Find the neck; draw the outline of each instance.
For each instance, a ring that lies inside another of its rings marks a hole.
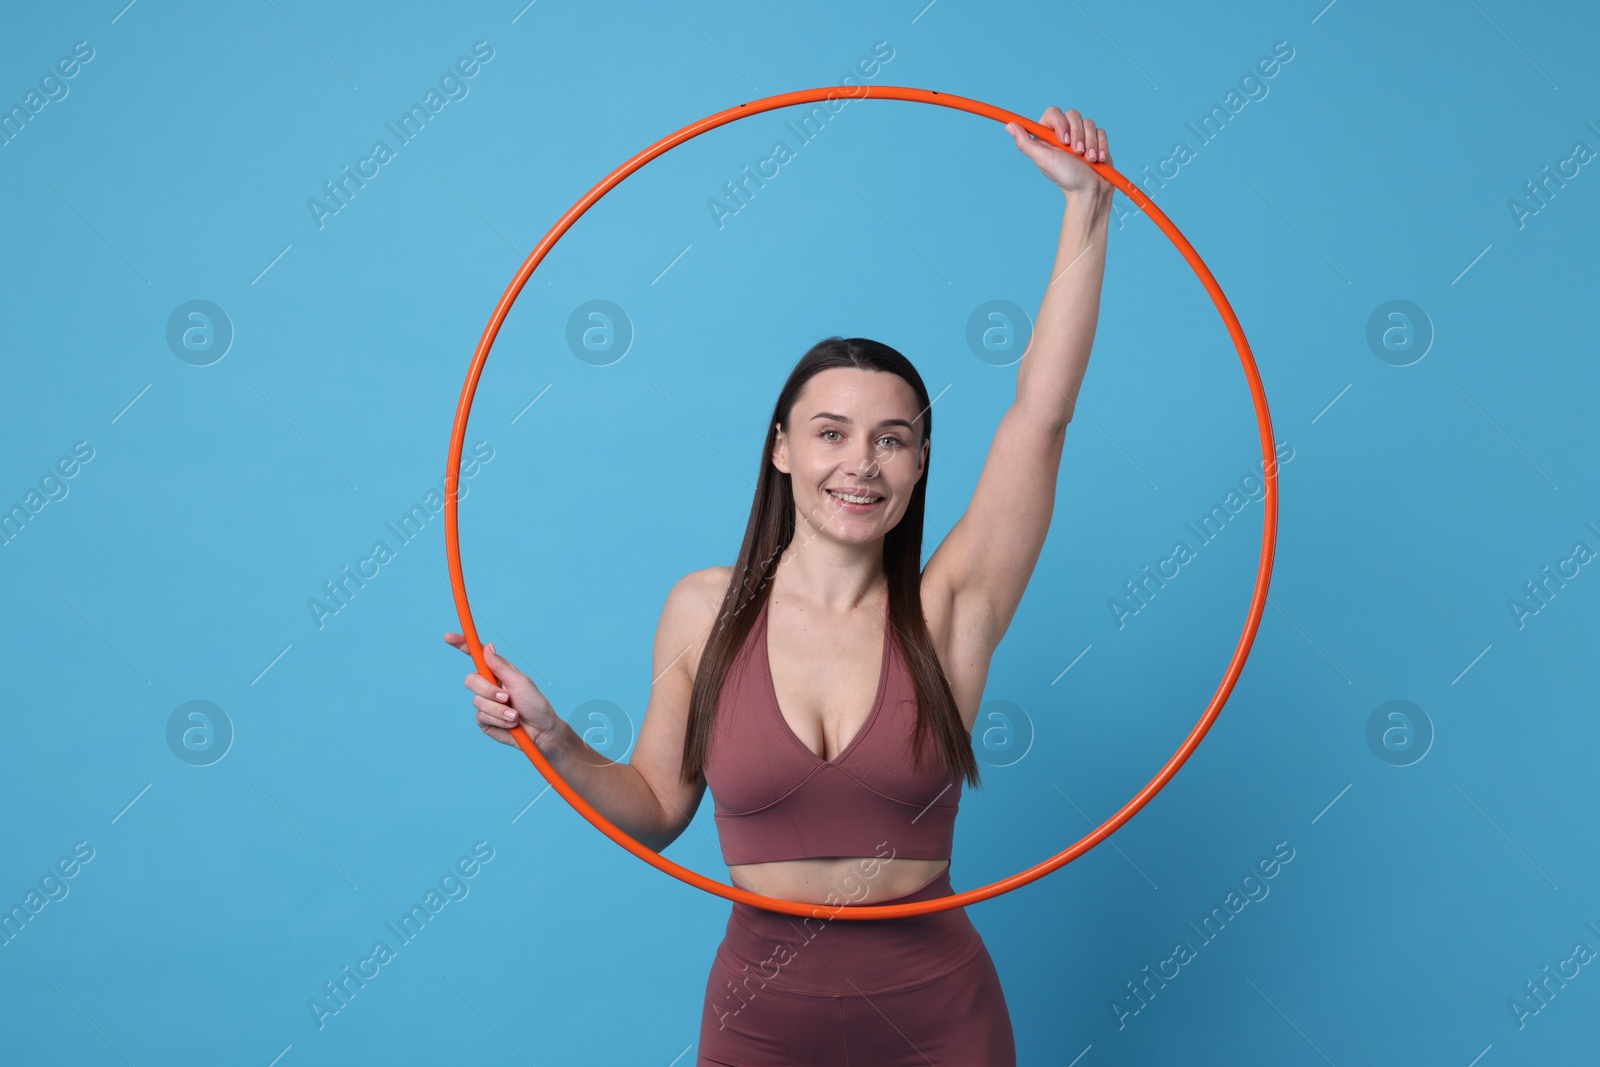
[[[887,598],[887,582],[882,563],[882,539],[859,545],[843,545],[823,537],[817,537],[808,542],[791,542],[780,559],[775,574],[775,585],[780,578],[786,596],[800,599],[830,613],[849,614],[869,604],[881,604]]]

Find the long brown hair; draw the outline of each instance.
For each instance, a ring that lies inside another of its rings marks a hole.
[[[788,435],[791,409],[809,379],[830,367],[891,372],[906,381],[917,398],[923,422],[923,441],[931,440],[932,412],[927,389],[912,363],[896,349],[871,339],[831,336],[815,344],[798,360],[779,394],[767,426],[757,483],[744,537],[718,617],[701,658],[691,696],[682,760],[682,782],[690,785],[700,780],[718,698],[727,674],[770,592],[778,560],[795,535],[795,500],[790,476],[776,469],[771,461],[779,424]],[[915,485],[900,522],[883,537],[883,564],[887,579],[890,632],[913,679],[918,718],[913,736],[912,761],[918,762],[930,738],[946,773],[977,787],[980,776],[971,741],[941,667],[923,615],[921,596],[921,551],[926,494],[931,468],[931,450],[928,467]]]

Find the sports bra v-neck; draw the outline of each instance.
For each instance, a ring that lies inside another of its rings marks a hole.
[[[878,686],[872,711],[844,748],[827,761],[806,746],[787,723],[778,704],[768,656],[769,596],[729,669],[718,700],[703,770],[714,804],[714,813],[725,862],[731,865],[817,857],[893,857],[950,860],[960,793],[959,780],[943,772],[933,745],[925,740],[921,761],[912,765],[911,742],[917,711],[914,684],[886,620]]]

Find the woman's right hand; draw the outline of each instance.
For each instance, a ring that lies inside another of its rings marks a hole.
[[[496,653],[491,641],[483,646],[485,661],[501,682],[497,687],[476,671],[465,676],[464,685],[475,694],[473,701],[477,725],[488,736],[506,745],[517,746],[509,730],[519,724],[542,753],[549,757],[552,747],[559,737],[558,729],[565,725],[548,701],[529,678],[508,661]],[[471,653],[463,634],[447,631],[442,639],[470,657]]]

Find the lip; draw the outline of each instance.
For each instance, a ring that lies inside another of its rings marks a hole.
[[[842,488],[826,490],[833,505],[845,512],[851,514],[869,514],[885,502],[887,498],[870,490],[862,491]],[[869,504],[859,504],[846,501],[833,496],[833,492],[848,492],[854,495],[874,495],[880,498]]]

